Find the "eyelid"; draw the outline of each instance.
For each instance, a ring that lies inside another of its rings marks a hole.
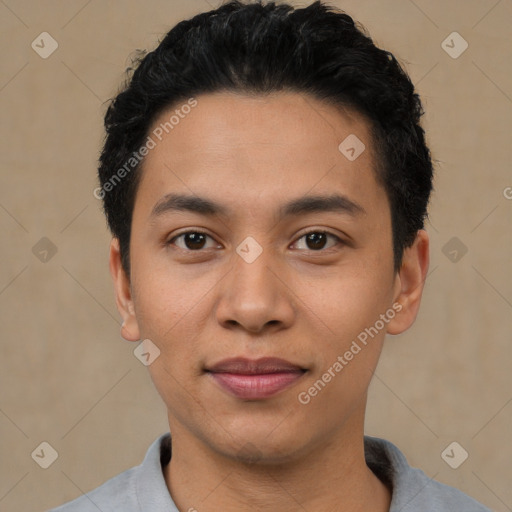
[[[306,228],[307,230],[297,235],[294,241],[289,245],[295,245],[300,240],[309,234],[314,233],[320,233],[325,234],[336,239],[337,245],[343,245],[348,243],[339,236],[324,228]],[[176,239],[184,235],[191,233],[204,235],[214,241],[219,245],[220,245],[212,235],[202,229],[191,229],[189,228],[184,231],[176,233],[170,238],[166,239],[165,245],[175,245],[174,243]],[[321,249],[317,250],[309,249],[304,250],[316,253],[326,252],[335,247],[334,246],[327,249]],[[178,246],[178,249],[189,252],[199,252],[206,249],[190,250],[192,249],[184,249]]]
[[[335,246],[324,249],[315,250],[311,249],[304,249],[310,252],[316,253],[327,252],[331,249],[333,249],[338,245],[345,245],[346,243],[341,237],[324,228],[307,228],[308,230],[298,235],[295,240],[291,245],[295,244],[300,240],[309,234],[314,233],[321,233],[329,236],[335,238],[337,243]]]
[[[191,233],[204,235],[214,241],[219,245],[220,245],[211,234],[201,229],[192,229],[188,228],[187,230],[173,234],[172,238],[166,238],[165,244],[166,246],[171,245],[175,245],[174,243],[176,239],[184,235]],[[178,246],[178,250],[179,249],[190,252],[199,252],[204,249],[195,250],[195,251],[188,249],[184,249]]]

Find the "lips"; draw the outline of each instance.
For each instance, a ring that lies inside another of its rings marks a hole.
[[[240,358],[225,359],[205,370],[223,390],[240,399],[251,400],[259,400],[270,397],[282,391],[292,385],[303,376],[306,370],[283,359],[269,357],[255,360]]]

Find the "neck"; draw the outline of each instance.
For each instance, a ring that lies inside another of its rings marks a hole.
[[[391,499],[390,490],[369,470],[364,457],[364,444],[362,428],[355,430],[349,429],[350,435],[345,431],[331,437],[329,441],[313,446],[286,461],[266,463],[260,459],[253,463],[226,456],[212,449],[178,424],[172,424],[172,457],[164,472],[168,489],[179,510],[187,511],[212,512],[222,510],[227,512],[272,511],[292,512],[298,509],[312,511],[334,510],[346,512],[388,512]]]

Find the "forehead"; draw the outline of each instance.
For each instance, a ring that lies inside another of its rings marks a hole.
[[[353,195],[366,195],[368,202],[383,195],[385,191],[378,185],[374,169],[376,164],[369,123],[365,118],[352,110],[331,105],[307,95],[291,92],[282,92],[264,96],[250,96],[226,92],[197,95],[194,108],[185,108],[191,101],[175,105],[160,114],[148,132],[155,144],[143,162],[136,204],[154,203],[164,195],[177,190],[203,196],[220,197],[246,208],[265,196],[266,201],[290,195],[300,196],[311,190],[320,193],[331,192],[335,189]]]

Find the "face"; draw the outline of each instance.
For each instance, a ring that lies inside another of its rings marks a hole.
[[[422,231],[413,246],[405,252],[401,272],[394,273],[390,206],[384,188],[377,182],[369,126],[361,116],[296,93],[276,93],[267,97],[248,97],[227,92],[197,96],[197,105],[158,140],[145,159],[134,208],[130,251],[131,279],[122,272],[117,241],[111,245],[111,268],[116,284],[118,306],[124,319],[123,336],[130,340],[149,339],[161,352],[149,368],[153,381],[167,406],[171,432],[194,439],[206,448],[230,457],[261,457],[273,463],[290,459],[339,438],[362,435],[367,388],[378,360],[386,331],[395,334],[404,331],[414,320],[428,263],[428,240]],[[165,111],[151,131],[167,121],[173,112]],[[350,136],[348,148],[340,143]]]

